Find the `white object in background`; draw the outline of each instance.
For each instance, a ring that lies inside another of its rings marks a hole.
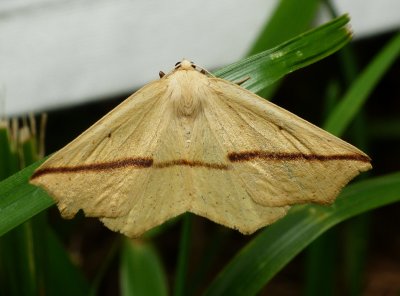
[[[32,4],[25,8],[20,6],[14,11],[9,6],[0,19],[0,81],[5,85],[7,93],[6,114],[13,114],[59,107],[133,91],[145,83],[157,78],[160,70],[169,71],[175,63],[185,57],[196,61],[208,68],[229,63],[243,56],[258,32],[258,28],[263,24],[276,1],[255,0],[249,5],[248,1],[232,0],[216,1],[212,0],[194,1],[130,1],[124,0],[116,1],[102,0],[68,1],[36,1],[36,6]],[[0,14],[3,9],[0,3]]]
[[[371,0],[335,0],[334,2],[338,11],[342,13],[349,12],[351,19],[351,25],[355,34],[355,38],[360,38],[387,31],[394,30],[398,30],[400,27],[400,19],[399,15],[400,7],[400,1],[396,0],[383,0],[379,1]]]
[[[5,110],[0,110],[0,114],[12,115],[61,107],[124,93],[130,93],[145,83],[157,78],[158,70],[169,71],[175,62],[185,57],[193,60],[209,69],[233,62],[243,56],[265,22],[274,9],[277,1],[252,0],[248,1],[235,0],[171,1],[89,0],[1,0],[0,5],[0,84],[4,85],[6,95]],[[338,0],[337,4],[340,12],[349,12],[352,17],[352,26],[355,36],[364,36],[369,32],[377,32],[400,25],[400,20],[395,12],[400,11],[400,2],[396,0],[369,1],[365,0],[351,1]]]

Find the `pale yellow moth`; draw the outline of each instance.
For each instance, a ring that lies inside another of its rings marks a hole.
[[[98,217],[107,227],[131,237],[135,237],[173,217],[188,211],[246,234],[250,234],[284,216],[291,205],[310,202],[322,204],[332,203],[342,187],[358,174],[371,168],[369,156],[351,145],[289,112],[265,100],[234,83],[213,77],[187,60],[181,60],[169,74],[160,73],[160,79],[146,85],[105,116],[72,142],[49,158],[31,177],[31,183],[42,187],[54,198],[63,217],[72,218],[81,208],[87,216]]]

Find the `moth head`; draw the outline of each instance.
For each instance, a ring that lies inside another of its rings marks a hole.
[[[195,64],[191,61],[184,59],[181,61],[176,63],[175,66],[175,70],[179,69],[184,70],[193,70],[193,69],[198,71],[203,74],[205,74],[209,72],[207,71],[201,67]]]
[[[190,70],[195,69],[196,67],[196,65],[192,62],[188,60],[184,59],[183,60],[176,63],[175,65],[175,69]]]

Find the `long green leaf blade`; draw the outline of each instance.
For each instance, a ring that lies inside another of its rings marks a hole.
[[[346,26],[349,20],[349,16],[345,15],[315,29],[298,36],[274,48],[265,51],[218,70],[214,74],[219,77],[232,81],[238,81],[246,77],[251,78],[241,85],[253,92],[259,92],[287,74],[306,66],[316,62],[340,49],[349,42],[351,38],[351,34]]]
[[[89,285],[81,271],[72,263],[69,255],[66,251],[64,247],[50,227],[47,226],[43,231],[45,252],[46,274],[46,279],[45,283],[46,295],[69,296],[67,295],[82,296],[89,295]]]
[[[372,91],[385,73],[399,55],[400,53],[400,32],[388,43],[367,67],[353,84],[340,103],[334,109],[324,124],[324,128],[335,135],[342,134],[354,117],[358,112]]]
[[[279,1],[277,6],[271,17],[260,33],[257,39],[254,43],[249,51],[248,56],[253,55],[265,50],[266,49],[271,48],[301,33],[308,29],[312,20],[313,20],[319,6],[320,2],[319,0],[306,0],[300,1],[282,0],[284,1]]]
[[[120,267],[121,277],[121,289],[122,295],[149,295],[153,296],[160,295],[160,296],[167,295],[167,289],[166,278],[158,256],[152,246],[144,242],[124,239],[122,247],[121,263]]]
[[[0,236],[34,216],[54,204],[54,202],[44,191],[39,188],[29,184],[28,181],[33,172],[43,161],[42,159],[1,182],[0,183]]]
[[[271,48],[304,32],[310,28],[311,24],[314,19],[320,5],[320,0],[306,0],[300,1],[284,0],[278,2],[275,10],[253,44],[247,55],[250,56]],[[274,83],[258,91],[259,95],[265,98],[271,98],[276,89],[279,87],[280,83]]]
[[[344,189],[335,203],[331,206],[308,205],[295,207],[289,215],[270,226],[262,232],[238,253],[236,257],[228,264],[210,286],[204,295],[254,295],[280,270],[291,260],[317,237],[331,227],[349,218],[388,204],[400,201],[400,172],[368,180],[351,185]]]

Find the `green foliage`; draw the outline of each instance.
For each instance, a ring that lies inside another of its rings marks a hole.
[[[86,295],[89,290],[86,282],[77,268],[72,264],[66,251],[48,225],[45,213],[41,213],[41,209],[25,207],[35,195],[28,190],[30,186],[17,186],[21,172],[13,175],[14,180],[18,180],[10,189],[7,182],[2,182],[2,194],[0,194],[1,214],[0,222],[2,229],[2,234],[7,233],[0,238],[0,295],[42,295],[41,291],[46,291],[46,295]],[[6,160],[5,165],[0,167],[2,177],[6,176],[16,171],[21,167],[29,164],[39,159],[37,140],[25,122],[20,129],[15,121],[11,130],[7,124],[3,124],[0,128],[1,142],[1,159]],[[27,184],[27,177],[22,182]],[[47,199],[48,205],[52,203]],[[69,282],[75,282],[72,286]],[[16,194],[19,198],[15,199]]]
[[[265,25],[263,29],[247,54],[250,56],[256,54],[265,50],[276,46],[300,34],[309,29],[319,6],[320,2],[319,0],[308,0],[298,1],[285,0],[280,1],[271,17]],[[292,16],[296,14],[296,18]],[[298,13],[300,11],[303,13]]]
[[[5,233],[46,209],[55,203],[43,190],[42,190],[28,183],[29,179],[33,172],[43,161],[38,161],[8,178],[0,183],[0,207],[2,214],[0,218],[0,233],[1,235]]]
[[[0,124],[0,178],[0,210],[0,293],[6,295],[85,295],[98,293],[99,282],[104,275],[104,270],[110,268],[110,260],[105,260],[96,279],[90,285],[76,265],[71,262],[69,254],[61,242],[59,236],[47,222],[46,209],[55,204],[45,191],[28,184],[29,177],[43,160],[37,161],[36,140],[33,136],[28,142],[19,143],[12,139],[9,127]],[[253,295],[258,293],[278,272],[313,241],[335,225],[363,213],[400,201],[400,172],[372,178],[353,183],[343,190],[334,205],[329,207],[306,205],[293,207],[286,217],[261,231],[244,247],[235,256],[212,281],[206,288],[205,295]],[[347,27],[350,18],[345,15],[313,30],[299,35],[310,23],[319,1],[303,1],[308,8],[306,13],[299,19],[286,23],[288,16],[296,14],[299,9],[297,1],[282,1],[270,23],[265,28],[250,52],[258,53],[215,72],[214,75],[233,81],[238,81],[246,77],[251,77],[242,85],[254,92],[261,92],[287,74],[316,62],[336,52],[349,42],[351,35]],[[160,227],[145,236],[145,240],[129,240],[125,238],[115,248],[120,255],[119,268],[120,292],[124,295],[168,295],[167,278],[156,248],[155,239],[162,233],[167,231],[169,227]],[[336,97],[330,103],[325,128],[338,135],[343,133],[361,112],[361,108],[379,80],[393,63],[400,52],[400,35],[396,35],[349,87],[342,100],[336,102]],[[184,215],[182,232],[173,288],[173,295],[190,295],[188,265],[193,238],[190,215]],[[328,287],[330,283],[322,283],[320,290]],[[289,37],[298,35],[286,42],[276,45]],[[262,51],[265,47],[273,45],[272,49]],[[21,164],[30,165],[21,170]],[[202,276],[206,278],[206,272],[201,271]],[[340,93],[332,90],[335,97]],[[198,283],[205,279],[196,279]]]
[[[362,73],[352,85],[338,105],[335,108],[327,119],[324,125],[324,129],[325,129],[336,135],[341,135],[346,128],[359,111],[371,92],[384,74],[386,73],[388,69],[400,55],[400,32],[388,43]]]
[[[121,254],[121,259],[120,268],[121,278],[120,276],[122,294],[127,296],[132,295],[139,295],[160,296],[167,295],[167,285],[162,266],[157,253],[151,245],[145,242],[126,239],[124,239]]]
[[[308,205],[298,206],[292,209],[290,214],[267,228],[263,231],[240,251],[232,261],[228,264],[211,285],[205,295],[254,295],[286,264],[317,237],[336,224],[367,211],[392,203],[400,201],[400,172],[389,175],[379,177],[356,183],[345,188],[333,206],[328,207],[324,206]]]
[[[281,44],[273,48],[254,55],[233,64],[227,66],[215,72],[216,76],[233,81],[239,81],[245,77],[250,77],[250,79],[243,83],[242,86],[253,92],[259,92],[289,73],[316,62],[321,59],[332,54],[341,48],[349,42],[351,38],[351,34],[346,25],[349,21],[349,17],[345,15],[332,21],[313,30],[300,35]]]

